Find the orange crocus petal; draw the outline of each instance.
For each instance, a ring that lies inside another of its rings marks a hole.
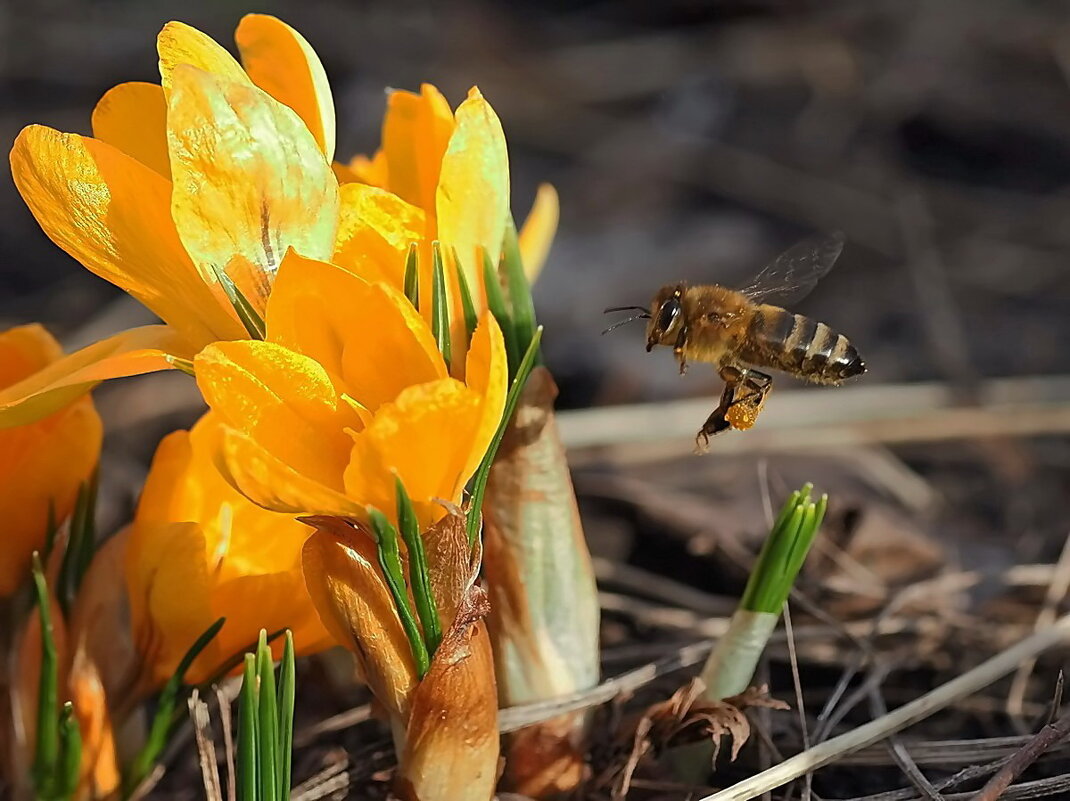
[[[329,165],[303,121],[293,111],[251,84],[228,80],[185,65],[175,70],[169,102],[168,137],[174,186],[170,209],[182,241],[206,281],[214,282],[213,267],[224,268],[237,254],[256,268],[254,281],[244,280],[238,286],[262,314],[278,267],[289,246],[310,258],[329,259],[332,253],[338,213],[338,185]]]
[[[341,476],[348,457],[347,438],[342,429],[355,420],[348,408],[339,404],[337,392],[324,368],[312,359],[272,342],[239,341],[213,344],[202,351],[195,359],[197,382],[206,401],[227,425],[249,436],[266,451],[308,478],[332,489],[341,490]]]
[[[353,445],[350,461],[345,473],[345,484],[348,496],[362,499],[394,517],[394,474],[401,479],[414,502],[423,528],[440,518],[445,512],[435,499],[458,502],[462,488],[468,476],[464,474],[481,420],[481,398],[459,381],[448,378],[406,388],[393,403],[384,404],[376,413],[370,425],[362,432],[353,434]]]
[[[266,511],[239,494],[224,479],[214,463],[218,418],[210,413],[201,418],[190,432],[178,431],[165,438],[158,447],[138,507],[135,526],[189,521],[198,523],[205,540],[205,551],[209,569],[212,616],[203,622],[204,629],[219,617],[227,617],[227,624],[212,644],[218,657],[203,661],[204,670],[254,641],[261,626],[271,631],[292,628],[299,654],[325,647],[330,641],[305,591],[300,566],[300,549],[311,530],[288,515]],[[170,569],[164,563],[158,569]]]
[[[405,386],[446,377],[445,367],[428,325],[401,293],[382,283],[371,284],[332,264],[306,259],[290,251],[285,260],[269,303],[266,317],[269,340],[316,359],[353,399],[373,413],[383,402],[393,400]]]
[[[204,534],[195,522],[137,524],[132,529],[126,553],[126,582],[130,599],[132,627],[137,648],[151,666],[150,682],[158,686],[169,678],[186,651],[214,620],[210,603],[210,573],[206,558],[206,544]]]
[[[498,117],[477,89],[473,88],[456,113],[456,125],[443,158],[436,196],[436,207],[439,238],[455,250],[477,303],[482,303],[482,251],[487,252],[495,263],[500,254],[509,212],[509,168],[504,134]]]
[[[325,627],[337,641],[356,655],[361,671],[377,701],[386,708],[396,729],[403,726],[408,714],[410,694],[418,681],[410,645],[402,627],[391,595],[378,568],[375,546],[366,535],[337,518],[311,518],[307,521],[319,529],[307,541],[303,550],[303,571],[308,592]]]
[[[390,93],[383,125],[382,148],[385,158],[390,190],[408,202],[421,208],[428,214],[434,213],[440,166],[454,127],[453,114],[447,101],[435,87],[429,84],[422,84],[420,95],[402,90]]]
[[[551,184],[543,183],[539,187],[532,207],[519,233],[519,246],[526,276],[529,283],[533,284],[538,277],[545,262],[557,230],[559,219],[559,201],[557,192]]]
[[[0,521],[0,597],[9,595],[28,577],[31,554],[43,546],[50,517],[60,522],[70,514],[80,485],[88,480],[98,461],[102,438],[102,423],[89,398],[83,398],[32,424],[0,430]],[[47,364],[59,355],[59,345],[41,326],[24,326],[0,333],[0,380],[14,380]]]
[[[340,183],[355,181],[382,188],[389,188],[389,178],[388,163],[386,154],[381,148],[370,159],[363,155],[355,155],[347,165],[336,164],[335,171],[339,178]]]
[[[27,127],[18,135],[11,153],[12,174],[17,188],[41,227],[53,242],[92,271],[134,296],[186,338],[192,347],[242,335],[238,319],[218,301],[193,266],[179,239],[170,214],[171,184],[158,173],[104,142],[35,125]]]
[[[299,473],[287,463],[270,453],[249,436],[223,425],[217,434],[215,449],[217,465],[227,482],[251,501],[264,509],[295,514],[337,515],[361,518],[367,515],[364,508],[350,500],[342,493]]]
[[[167,105],[162,86],[143,82],[127,82],[113,87],[98,102],[92,114],[92,128],[94,137],[113,146],[170,180],[170,168],[166,137],[166,123]]]
[[[501,421],[508,387],[508,368],[503,336],[496,320],[490,312],[485,312],[473,335],[466,361],[465,373],[467,385],[481,397],[480,419],[470,445],[470,453],[463,469],[465,480],[474,473],[482,459]]]
[[[204,33],[184,23],[174,21],[166,23],[156,38],[162,88],[169,91],[172,87],[174,73],[179,66],[189,65],[227,80],[249,83],[249,78],[241,66],[228,51]]]
[[[335,111],[330,86],[322,64],[313,49],[301,34],[285,23],[271,15],[249,14],[242,18],[236,31],[235,38],[245,70],[253,82],[276,99],[293,109],[304,121],[319,145],[328,162],[333,158],[335,146]]]
[[[386,280],[399,290],[403,290],[406,259],[410,244],[425,239],[425,213],[391,192],[361,183],[349,183],[340,187],[340,220],[334,248],[333,262],[370,281]],[[424,272],[430,277],[430,265]]]
[[[0,429],[22,425],[39,419],[61,408],[87,392],[100,381],[173,368],[173,356],[185,358],[191,355],[184,341],[167,326],[154,325],[131,329],[95,343],[58,360],[15,384],[0,390]]]
[[[42,325],[34,323],[15,327],[0,333],[0,388],[7,387],[33,374],[62,357],[62,349],[58,341]]]

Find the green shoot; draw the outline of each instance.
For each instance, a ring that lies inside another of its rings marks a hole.
[[[266,326],[263,318],[226,272],[215,265],[211,265],[211,269],[241,322],[252,339],[265,340],[266,332]]]
[[[412,502],[400,478],[396,478],[397,518],[401,535],[407,547],[409,559],[409,582],[422,627],[429,656],[433,656],[442,638],[441,625],[435,599],[432,593],[427,562],[419,524]]]
[[[256,654],[256,668],[258,679],[258,764],[260,795],[261,801],[278,801],[278,793],[281,776],[281,768],[278,751],[279,743],[279,723],[273,661],[271,652],[266,640],[266,631],[262,629]]]
[[[34,552],[32,564],[33,589],[38,612],[41,637],[41,662],[39,680],[35,753],[32,769],[33,782],[39,796],[50,797],[60,760],[59,747],[58,690],[58,655],[55,643],[47,585],[39,554]]]
[[[80,485],[69,524],[69,534],[58,578],[57,598],[64,613],[69,613],[82,579],[91,561],[96,545],[95,513],[98,482],[96,470],[89,480]]]
[[[537,323],[530,285],[525,274],[519,247],[515,226],[511,219],[506,229],[502,262],[502,266],[509,292],[517,352],[525,352],[535,334]]]
[[[272,655],[266,630],[262,629],[254,653],[245,653],[242,685],[239,694],[237,757],[237,794],[240,801],[289,801],[290,793],[295,686],[295,663],[292,631],[285,630],[286,637],[279,673],[277,689]]]
[[[506,348],[510,377],[514,376],[519,365],[520,353],[517,348],[517,344],[512,316],[506,304],[497,271],[488,254],[483,250],[483,276],[488,308],[497,321],[502,332]]]
[[[414,242],[410,244],[406,259],[404,278],[404,294],[412,304],[414,308],[419,309],[419,283],[418,260],[418,244]]]
[[[455,248],[452,251],[460,292],[466,332],[469,342],[478,322],[478,319],[465,270],[461,264]]]
[[[472,489],[468,507],[466,524],[469,544],[474,545],[480,530],[482,506],[491,467],[506,430],[517,407],[524,388],[537,359],[542,333],[541,325],[535,331],[510,386],[506,399],[501,420],[494,436],[473,478]]]
[[[81,764],[82,742],[80,730],[76,719],[72,702],[68,701],[64,703],[60,716],[58,729],[59,739],[59,762],[55,787],[54,797],[58,799],[70,799],[77,789]]]
[[[779,614],[787,598],[825,515],[828,496],[822,496],[815,504],[810,497],[812,485],[807,483],[802,489],[794,492],[784,504],[759,555],[740,602],[740,608],[751,611]]]
[[[432,329],[436,342],[448,369],[451,364],[450,322],[445,277],[445,272],[440,245],[437,241],[432,243]]]
[[[291,782],[294,714],[295,702],[296,677],[294,639],[291,631],[286,630],[284,648],[280,668],[277,703],[279,718],[279,729],[278,733],[280,766],[280,801],[289,801]]]
[[[812,485],[806,484],[802,489],[792,493],[781,509],[759,554],[739,604],[730,621],[728,629],[718,640],[701,673],[704,699],[715,701],[744,692],[752,680],[760,658],[779,620],[783,607],[823,520],[828,496],[822,496],[816,503],[811,500]],[[696,784],[709,772],[713,750],[712,743],[704,742],[676,749],[673,761],[679,779]]]
[[[409,640],[418,674],[421,679],[427,672],[431,664],[427,646],[409,604],[408,594],[404,578],[398,543],[398,531],[383,514],[370,506],[368,510],[371,523],[371,529],[376,542],[380,567],[392,596],[403,628]]]
[[[243,681],[239,696],[239,725],[237,751],[238,795],[241,801],[256,801],[259,797],[258,746],[259,694],[255,654],[247,653],[244,657]]]

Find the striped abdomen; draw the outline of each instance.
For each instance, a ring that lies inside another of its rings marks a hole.
[[[782,308],[769,305],[760,305],[753,312],[739,356],[743,361],[756,366],[780,370],[817,383],[837,383],[864,372],[865,366],[854,346],[843,336],[822,323],[805,316],[789,312]]]

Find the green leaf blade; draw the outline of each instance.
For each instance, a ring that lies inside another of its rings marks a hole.
[[[438,348],[442,355],[448,370],[451,366],[451,341],[448,299],[445,277],[445,270],[440,245],[437,241],[432,243],[432,329]]]
[[[469,545],[473,547],[480,532],[482,506],[491,467],[506,430],[519,403],[520,397],[537,360],[542,331],[541,325],[535,333],[511,383],[505,402],[501,421],[473,478],[472,489],[468,507],[466,525]]]

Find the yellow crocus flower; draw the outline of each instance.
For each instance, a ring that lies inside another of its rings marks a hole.
[[[310,530],[291,516],[267,511],[253,504],[228,485],[212,462],[214,443],[220,423],[209,413],[190,430],[171,433],[158,446],[126,544],[125,569],[134,644],[141,661],[141,686],[158,688],[170,677],[189,646],[218,618],[226,617],[226,625],[192,665],[186,679],[194,683],[204,681],[228,659],[254,644],[261,627],[273,631],[290,628],[298,654],[312,653],[334,644],[323,628],[306,591],[301,569],[301,549]],[[277,657],[281,654],[282,640],[272,643]]]
[[[32,124],[18,135],[11,153],[12,178],[44,233],[85,267],[137,298],[166,323],[126,331],[73,354],[0,392],[0,427],[22,424],[54,410],[101,380],[174,367],[175,359],[189,360],[208,343],[248,336],[219,285],[218,270],[226,273],[261,313],[282,256],[290,246],[312,259],[332,256],[340,206],[338,187],[330,166],[334,143],[334,109],[323,68],[307,42],[293,29],[273,17],[250,15],[241,20],[236,36],[244,67],[208,36],[182,23],[167,23],[157,39],[162,84],[126,83],[109,90],[93,113],[94,138]]]
[[[441,501],[459,503],[463,487],[478,466],[500,422],[506,393],[507,371],[502,333],[490,313],[482,315],[468,351],[463,381],[450,376],[428,325],[403,294],[386,282],[370,283],[335,265],[305,258],[290,250],[283,262],[266,310],[266,341],[219,342],[204,349],[194,361],[198,384],[207,402],[223,423],[216,443],[233,485],[262,507],[288,513],[330,515],[366,519],[369,504],[394,517],[395,474],[405,483],[424,528],[443,515]]]
[[[50,513],[55,522],[62,522],[72,511],[80,485],[89,479],[98,462],[102,438],[102,423],[90,399],[83,397],[65,405],[32,424],[0,432],[0,592],[0,597],[10,595],[30,574],[30,562],[33,551],[43,549]],[[32,324],[0,332],[0,388],[12,385],[62,359],[62,351],[55,339],[40,325]]]
[[[358,154],[346,165],[335,163],[335,171],[343,185],[342,192],[353,191],[344,184],[357,182],[389,191],[419,211],[426,222],[425,235],[428,240],[438,239],[455,249],[468,272],[470,287],[481,287],[481,255],[476,249],[485,248],[496,262],[509,216],[509,170],[507,149],[501,123],[490,105],[475,88],[454,112],[440,91],[431,84],[423,84],[418,94],[400,90],[389,93],[382,129],[382,147],[370,158]],[[544,264],[559,220],[558,196],[553,186],[545,182],[538,189],[535,200],[518,237],[528,281],[534,282]]]

